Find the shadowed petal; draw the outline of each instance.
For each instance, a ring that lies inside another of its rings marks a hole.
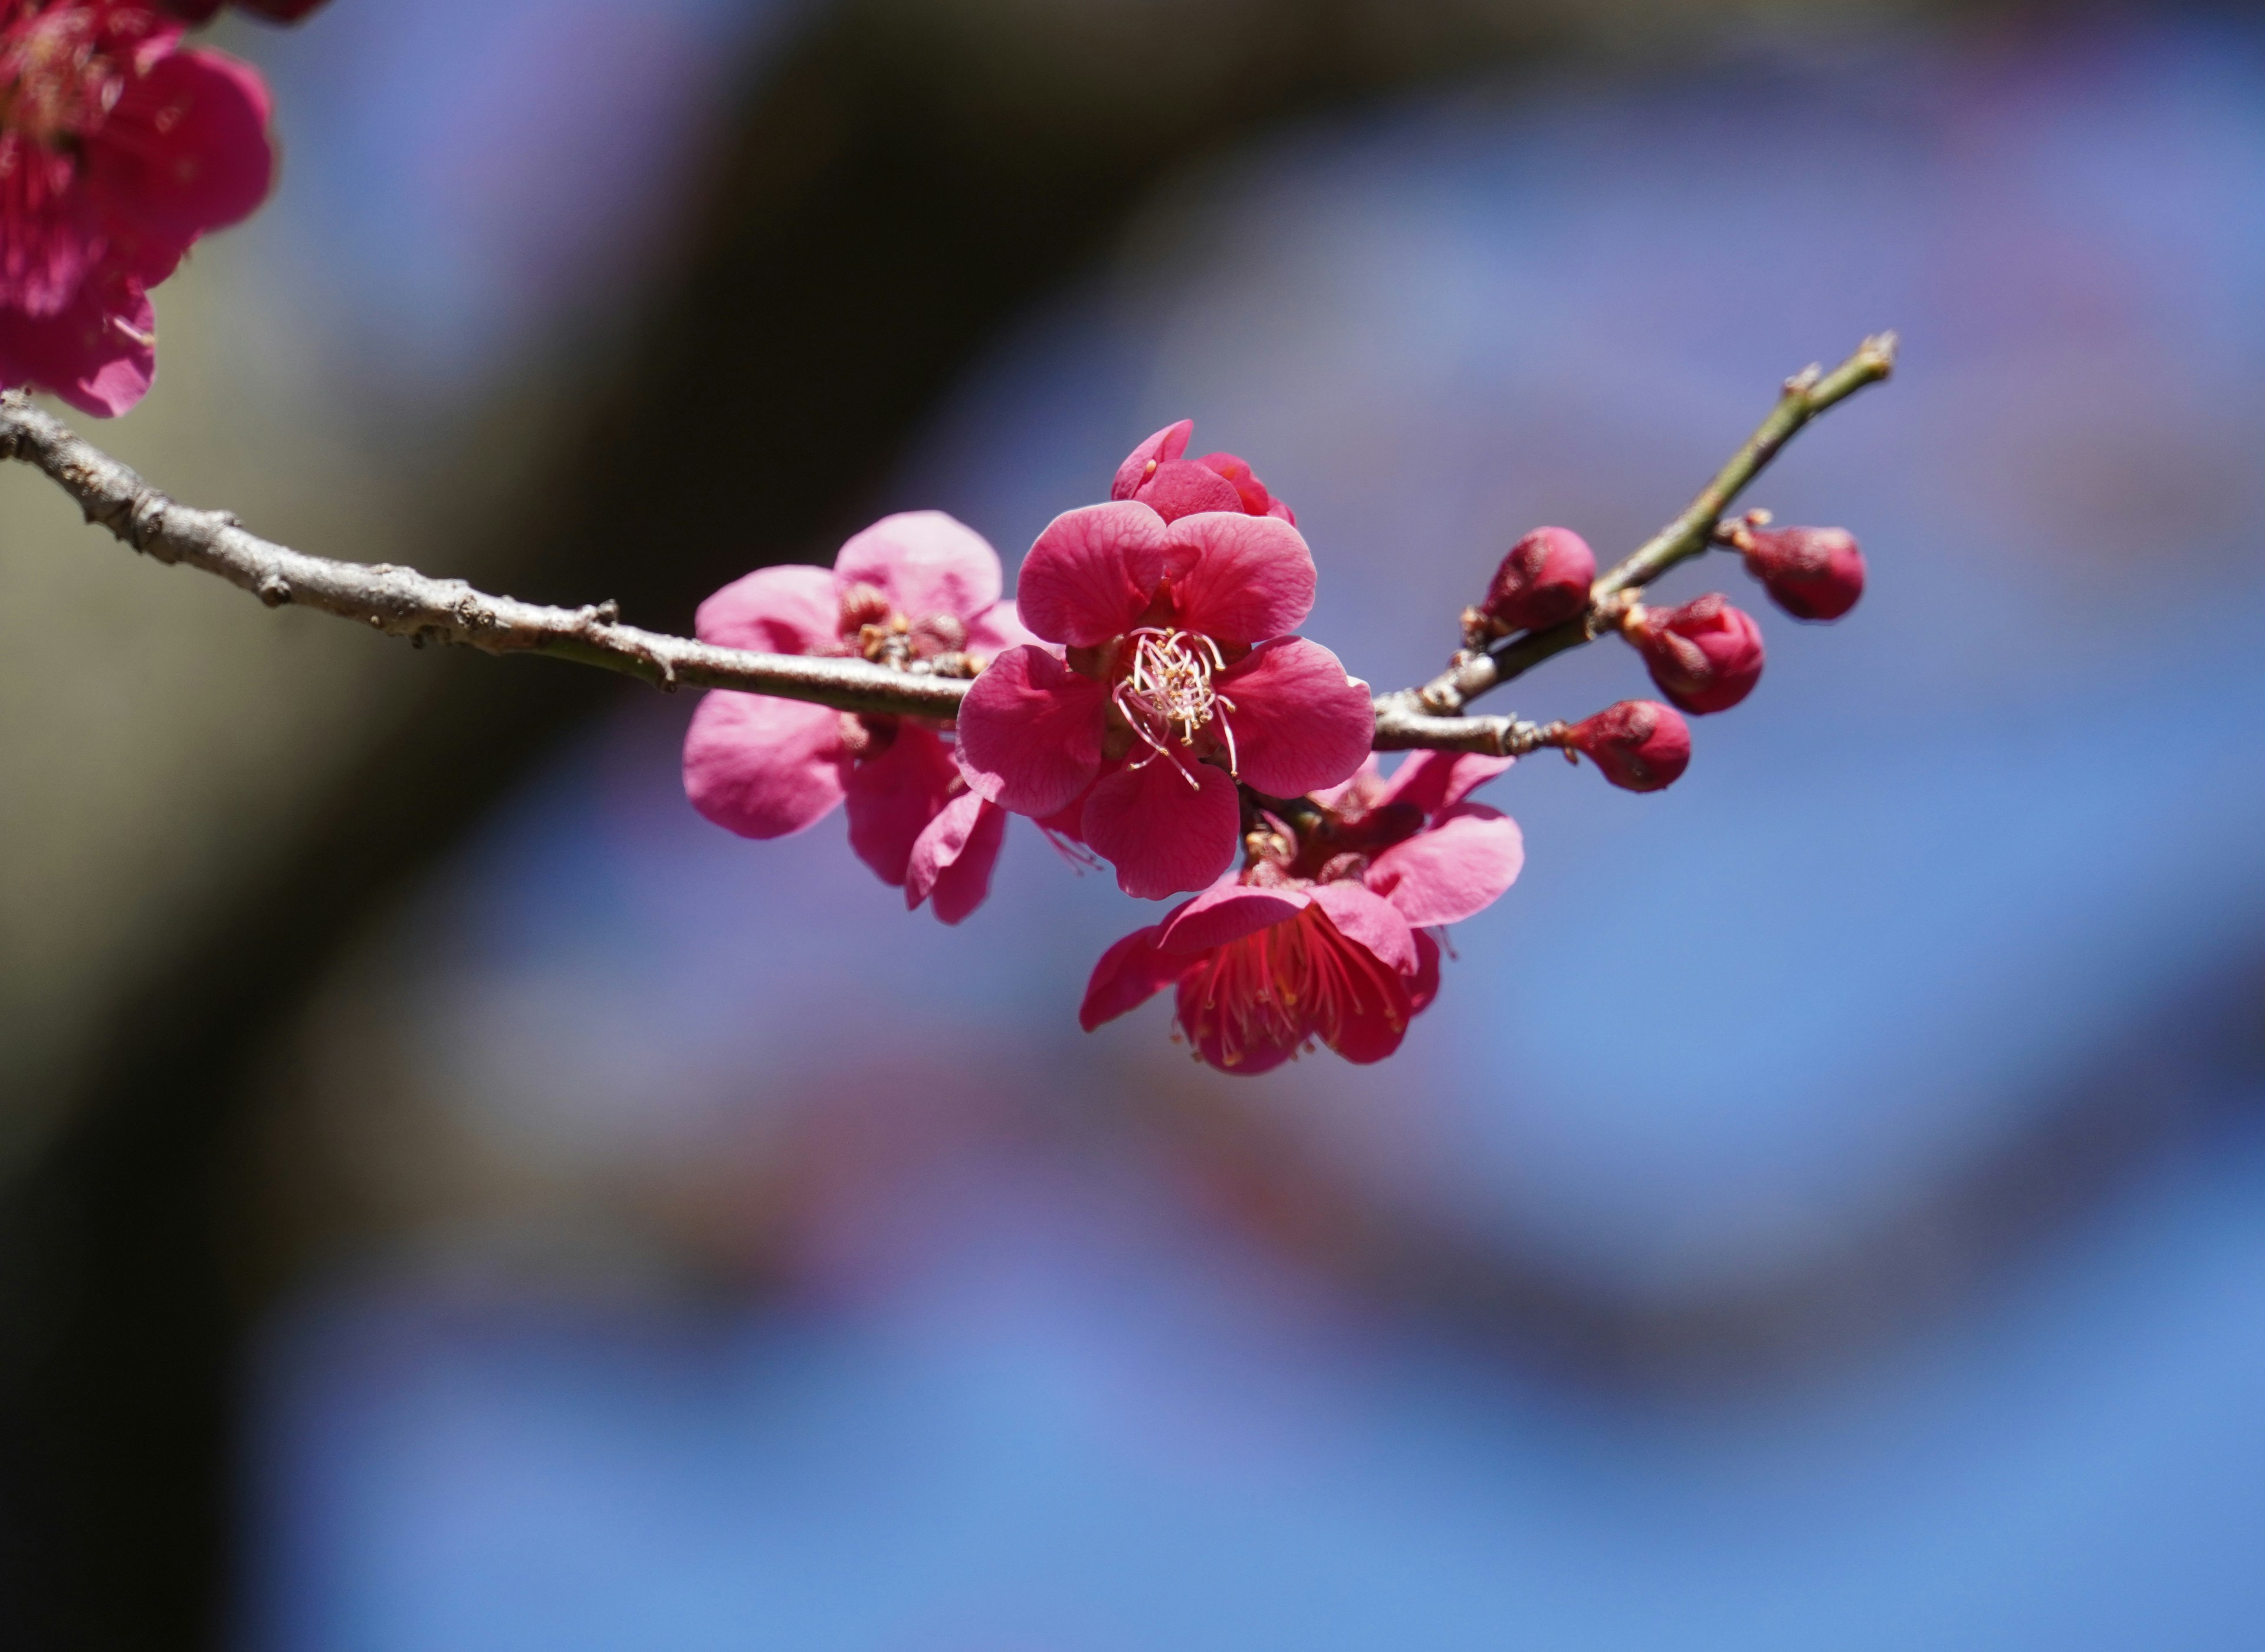
[[[1366,684],[1348,678],[1334,653],[1318,644],[1293,637],[1261,647],[1216,681],[1217,692],[1234,702],[1234,710],[1220,712],[1234,732],[1239,777],[1260,790],[1279,797],[1293,797],[1344,782],[1358,772],[1369,754],[1374,727],[1373,706]]]
[[[1424,1010],[1437,996],[1440,984],[1440,947],[1427,932],[1418,929],[1415,936],[1418,957],[1417,971],[1407,985],[1411,1016]]]
[[[1171,524],[1170,561],[1176,571],[1172,595],[1180,627],[1224,642],[1255,643],[1293,631],[1312,608],[1317,577],[1309,549],[1297,529],[1278,518],[1246,516],[1238,511],[1210,512],[1185,517]]]
[[[1511,886],[1523,866],[1522,834],[1515,821],[1484,804],[1462,804],[1446,813],[1428,829],[1382,851],[1373,859],[1366,878],[1369,889],[1389,900],[1412,926],[1428,927],[1460,921],[1488,907]]]
[[[1230,867],[1238,850],[1241,807],[1235,784],[1224,772],[1205,764],[1188,771],[1159,756],[1138,768],[1126,767],[1098,782],[1088,800],[1082,825],[1085,843],[1115,866],[1120,889],[1136,898],[1154,899],[1206,887]]]
[[[1515,758],[1426,751],[1409,754],[1386,782],[1371,807],[1397,801],[1411,803],[1428,815],[1437,815],[1460,803],[1471,790],[1507,771],[1516,761]]]
[[[992,871],[1004,839],[1007,812],[969,791],[952,799],[923,830],[912,850],[905,882],[908,909],[933,895],[933,912],[946,925],[956,925],[980,906],[987,893]]]
[[[890,744],[854,765],[845,786],[849,820],[848,837],[853,850],[885,884],[902,884],[915,841],[945,805],[959,774],[949,751],[931,731],[911,722],[900,722]]]
[[[34,319],[14,308],[0,304],[0,386],[33,385],[50,391],[73,407],[96,417],[113,417],[132,408],[145,396],[154,379],[156,319],[151,303],[136,282],[110,275],[85,280],[70,306],[59,314]]]
[[[889,596],[895,609],[914,621],[934,615],[950,615],[965,622],[999,600],[1003,581],[997,555],[985,538],[943,512],[929,510],[898,513],[881,520],[846,542],[836,557],[834,571],[843,586],[860,582],[876,586]]]
[[[1059,515],[1040,535],[1023,561],[1018,578],[1017,601],[1021,622],[1045,640],[1072,646],[1092,646],[1123,633],[1147,610],[1163,574],[1168,528],[1157,513],[1141,503],[1124,502],[1079,508]]]
[[[1021,622],[1015,602],[1009,600],[994,603],[990,608],[967,620],[966,651],[993,660],[1009,648],[1035,644],[1038,639]]]
[[[1169,950],[1185,954],[1215,947],[1296,916],[1309,902],[1305,891],[1288,887],[1259,888],[1224,880],[1178,908],[1162,926],[1161,943]]]
[[[1110,694],[1106,686],[1072,670],[1052,653],[1033,645],[1008,650],[976,678],[960,707],[957,721],[959,760],[973,790],[1011,811],[1041,818],[1053,814],[1074,799],[1099,773],[1103,712]]]
[[[839,586],[832,571],[798,564],[761,568],[717,590],[701,604],[696,615],[696,632],[701,641],[720,646],[792,654],[838,651],[840,644],[841,602]]]
[[[1361,946],[1392,971],[1402,975],[1413,974],[1418,963],[1414,933],[1407,919],[1387,900],[1355,882],[1341,881],[1316,885],[1311,891],[1313,904],[1320,907],[1342,935]]]
[[[783,699],[719,690],[708,693],[696,710],[687,733],[683,763],[686,792],[694,807],[708,819],[744,836],[764,839],[790,835],[814,825],[842,800],[849,760],[841,748],[841,714],[829,708]]]
[[[1111,500],[1129,500],[1151,473],[1151,467],[1181,458],[1190,442],[1193,426],[1191,420],[1182,420],[1154,433],[1135,448],[1118,468],[1111,487]]]
[[[1164,953],[1157,944],[1160,927],[1150,927],[1125,936],[1106,950],[1094,969],[1079,1014],[1081,1027],[1089,1032],[1132,1009],[1180,977],[1192,964],[1188,957]]]

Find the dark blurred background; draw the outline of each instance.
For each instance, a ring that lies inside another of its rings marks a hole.
[[[315,551],[404,562],[680,630],[705,592],[761,563],[816,559],[885,509],[947,507],[1015,559],[1052,513],[1096,498],[1134,440],[1183,415],[1295,504],[1324,573],[1312,633],[1380,686],[1427,675],[1507,541],[1554,520],[1617,555],[1678,509],[1799,366],[1899,327],[1903,372],[1804,436],[1752,500],[1864,538],[1873,589],[1835,629],[1769,617],[1770,672],[1671,793],[1638,798],[1537,760],[1491,788],[1528,834],[1524,881],[1455,939],[1444,994],[1391,1063],[1223,1080],[1174,1049],[1162,1004],[1085,1037],[1074,1001],[1093,957],[1152,914],[1016,827],[987,907],[946,932],[844,854],[840,825],[756,846],[696,819],[676,781],[682,699],[549,664],[419,653],[125,556],[29,473],[0,486],[0,1644],[375,1652],[638,1648],[1115,1652],[1149,1648],[2254,1648],[2265,1619],[2265,667],[2254,628],[2265,583],[2265,30],[2240,12],[1624,0],[339,0],[300,31],[222,30],[274,80],[288,160],[278,200],[159,293],[164,369],[146,406],[97,436],[171,491]],[[1574,716],[1640,688],[1633,655],[1599,647],[1535,675],[1497,709]]]

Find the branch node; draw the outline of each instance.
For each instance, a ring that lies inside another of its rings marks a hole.
[[[279,573],[270,573],[261,579],[255,588],[256,594],[267,607],[275,608],[288,604],[292,600],[293,592],[289,581]]]

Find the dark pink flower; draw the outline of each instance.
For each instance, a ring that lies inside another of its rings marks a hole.
[[[1479,608],[1497,636],[1522,630],[1545,630],[1571,619],[1587,610],[1596,569],[1594,553],[1580,535],[1562,528],[1543,527],[1526,535],[1509,550],[1498,568]]]
[[[1134,500],[1149,506],[1169,522],[1198,512],[1220,511],[1278,518],[1295,525],[1295,514],[1286,504],[1274,498],[1243,459],[1221,451],[1191,461],[1183,456],[1191,437],[1193,420],[1183,420],[1156,433],[1138,446],[1120,466],[1111,487],[1111,500]]]
[[[1622,632],[1642,655],[1656,683],[1673,703],[1688,712],[1702,715],[1728,710],[1746,697],[1762,673],[1766,651],[1757,623],[1721,593],[1709,593],[1674,609],[1631,607],[1623,622]]]
[[[905,887],[908,907],[931,899],[938,918],[956,924],[982,902],[1003,837],[1005,813],[971,792],[951,750],[950,729],[921,719],[861,715],[771,696],[715,690],[703,699],[687,734],[683,769],[688,797],[706,818],[747,837],[770,839],[806,830],[846,800],[852,849],[886,883]],[[981,537],[941,512],[892,515],[847,542],[831,570],[797,564],[761,569],[709,597],[696,615],[702,641],[760,651],[862,658],[913,672],[966,675],[1027,639],[1011,602],[1002,601],[997,556]]]
[[[1664,789],[1679,778],[1687,767],[1692,752],[1689,728],[1683,717],[1669,707],[1650,701],[1622,701],[1573,725],[1566,734],[1569,748],[1591,758],[1611,783],[1639,793]]]
[[[266,196],[273,175],[267,90],[251,68],[214,52],[179,48],[180,25],[122,0],[0,0],[0,384],[33,384],[99,417],[126,411],[145,393],[155,373],[154,318],[146,291],[168,277],[200,236],[245,218]]]
[[[1284,519],[1206,511],[1169,523],[1146,503],[1123,501],[1067,512],[1044,530],[1024,562],[1017,591],[1022,618],[1034,634],[1067,651],[1027,646],[1007,651],[974,681],[959,717],[960,753],[977,791],[1009,810],[1045,820],[1080,803],[1078,837],[1115,866],[1121,888],[1144,899],[1205,887],[1233,863],[1242,817],[1236,779],[1272,796],[1291,797],[1347,779],[1367,754],[1374,722],[1369,694],[1325,647],[1286,634],[1311,608],[1316,574],[1303,537]]]
[[[1844,529],[1795,527],[1783,528],[1747,528],[1738,541],[1748,571],[1763,582],[1773,600],[1789,615],[1808,621],[1836,621],[1852,609],[1862,593],[1866,578],[1866,564],[1854,537]]]
[[[1476,914],[1511,886],[1523,862],[1518,826],[1495,810],[1464,801],[1470,790],[1509,768],[1511,760],[1425,753],[1408,760],[1388,781],[1378,779],[1372,761],[1350,782],[1316,797],[1294,824],[1271,817],[1250,837],[1247,865],[1177,908],[1161,923],[1123,938],[1103,955],[1090,979],[1080,1020],[1088,1031],[1125,1013],[1169,985],[1176,988],[1176,1022],[1198,1057],[1221,1071],[1253,1074],[1271,1070],[1317,1040],[1357,1064],[1377,1061],[1398,1049],[1410,1020],[1437,995],[1439,948],[1424,930]]]

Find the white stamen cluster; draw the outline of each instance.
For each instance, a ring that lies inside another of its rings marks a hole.
[[[1234,701],[1214,690],[1213,676],[1226,668],[1218,645],[1205,635],[1145,626],[1127,634],[1134,647],[1129,672],[1115,690],[1115,702],[1135,733],[1152,748],[1152,755],[1132,766],[1137,768],[1160,755],[1171,761],[1192,788],[1199,784],[1169,746],[1173,735],[1183,748],[1193,748],[1197,734],[1215,721],[1227,746],[1230,774],[1240,771],[1232,727],[1219,712],[1236,710]]]

